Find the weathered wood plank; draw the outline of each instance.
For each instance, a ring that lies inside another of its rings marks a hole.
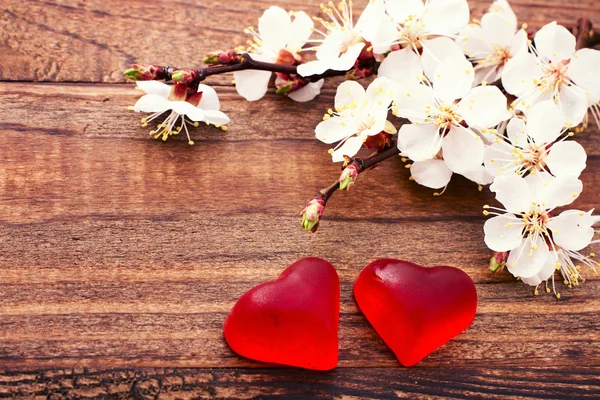
[[[14,368],[68,367],[74,364],[104,368],[121,366],[256,367],[263,365],[235,357],[222,340],[222,321],[237,298],[252,286],[277,276],[285,266],[303,256],[318,256],[334,261],[342,279],[342,318],[340,342],[340,366],[397,366],[396,360],[359,313],[351,294],[352,283],[362,268],[375,257],[400,257],[430,265],[447,264],[462,268],[476,280],[480,298],[479,315],[473,328],[426,360],[423,365],[435,366],[452,359],[456,365],[519,365],[540,352],[550,365],[570,365],[573,357],[600,363],[600,353],[590,344],[599,339],[595,315],[599,310],[597,279],[564,294],[560,302],[549,296],[533,299],[530,289],[505,274],[491,276],[485,267],[489,255],[483,243],[481,206],[494,197],[459,178],[441,198],[407,180],[408,172],[398,158],[363,176],[355,191],[332,198],[322,230],[315,236],[301,231],[297,214],[314,191],[337,176],[323,145],[313,139],[313,114],[309,108],[293,129],[286,128],[287,118],[271,119],[258,113],[259,107],[291,109],[290,102],[270,96],[258,105],[241,101],[230,88],[222,88],[224,104],[229,104],[241,120],[225,132],[204,127],[195,130],[196,147],[177,140],[165,144],[152,141],[135,123],[136,117],[124,108],[140,95],[124,85],[74,85],[3,83],[0,110],[6,119],[0,130],[4,140],[0,172],[0,365]],[[598,152],[591,129],[580,139],[592,154],[584,179],[588,188],[598,187]],[[587,190],[577,204],[582,210],[596,206],[595,190]],[[329,89],[316,104],[325,109],[334,94]],[[267,135],[255,131],[248,121],[265,128]]]
[[[38,0],[5,0],[0,15],[0,52],[2,59],[0,66],[0,80],[76,81],[95,82],[123,82],[122,72],[133,62],[168,64],[184,67],[198,65],[204,52],[244,44],[248,38],[241,32],[246,26],[254,25],[264,9],[274,3],[289,9],[304,10],[312,14],[318,14],[320,0],[236,1],[202,0],[184,0],[175,2],[164,0],[136,0],[124,2],[117,0],[93,0],[82,2],[75,0],[48,1]],[[578,17],[585,16],[600,26],[600,10],[595,0],[584,0],[567,4],[559,0],[520,0],[512,2],[520,20],[536,27],[554,20],[564,24],[575,24]],[[473,17],[479,17],[492,1],[486,0],[470,0]],[[231,77],[221,77],[210,80],[214,83],[230,83]],[[366,0],[354,2],[359,9],[366,4]]]
[[[43,372],[20,372],[0,377],[0,396],[42,396],[50,398],[71,398],[130,397],[142,399],[241,398],[263,398],[273,396],[284,396],[288,398],[359,398],[363,399],[444,397],[451,398],[529,398],[562,399],[597,398],[600,392],[598,378],[600,368],[573,366],[568,371],[568,379],[564,368],[542,368],[536,364],[521,367],[487,368],[419,368],[382,368],[340,369],[327,373],[293,370],[278,373],[270,369],[217,369],[193,370],[171,369],[145,369],[133,371],[101,371],[78,368]]]

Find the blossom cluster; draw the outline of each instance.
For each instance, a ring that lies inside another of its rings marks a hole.
[[[556,215],[555,209],[573,204],[584,188],[579,177],[587,165],[586,151],[572,137],[592,120],[600,126],[600,51],[580,47],[572,31],[552,21],[533,34],[527,31],[506,0],[495,0],[480,20],[472,20],[467,0],[370,0],[357,18],[352,1],[322,4],[320,16],[311,18],[304,12],[288,12],[278,6],[269,7],[259,19],[257,28],[249,27],[243,31],[250,37],[245,46],[209,53],[203,60],[210,68],[193,70],[137,65],[125,72],[145,94],[132,109],[153,114],[141,122],[145,126],[168,111],[170,114],[150,134],[163,140],[184,130],[192,144],[187,125],[203,122],[225,129],[229,119],[221,110],[216,91],[200,82],[211,74],[233,72],[236,91],[250,102],[262,99],[273,82],[277,93],[299,102],[311,101],[319,95],[326,78],[339,75],[347,78],[337,89],[333,109],[328,109],[315,130],[317,140],[330,145],[331,161],[343,163],[343,172],[335,189],[350,190],[365,166],[356,162],[358,153],[365,147],[379,154],[393,147],[408,163],[413,181],[442,194],[456,173],[475,183],[481,191],[487,184],[503,207],[484,206],[484,214],[494,216],[485,222],[485,243],[494,253],[490,265],[493,271],[506,267],[511,274],[537,289],[543,283],[559,297],[553,278],[559,270],[566,284],[573,287],[583,281],[579,266],[586,266],[597,273],[593,256],[580,253],[594,241],[594,226],[600,219],[592,211],[568,210]],[[319,194],[302,213],[304,229],[316,231],[329,194]],[[377,75],[366,88],[356,80]],[[173,80],[173,86],[155,80]]]
[[[390,113],[404,120],[397,133],[397,144],[400,155],[410,160],[411,177],[418,183],[433,189],[446,189],[453,174],[459,174],[480,185],[488,185],[505,208],[484,206],[484,214],[494,216],[485,223],[485,242],[494,253],[492,264],[495,270],[502,266],[539,292],[538,287],[543,283],[559,297],[554,281],[555,270],[559,271],[570,288],[583,280],[579,266],[585,265],[595,272],[598,263],[579,252],[593,242],[593,225],[600,221],[591,211],[569,210],[554,216],[555,208],[570,205],[584,189],[579,177],[586,165],[586,152],[580,144],[569,139],[578,126],[587,124],[588,111],[598,123],[600,98],[600,51],[589,49],[576,50],[576,38],[570,31],[554,22],[546,25],[530,40],[524,26],[518,27],[517,18],[506,0],[496,0],[479,22],[469,23],[469,8],[466,0],[432,0],[424,3],[419,0],[372,1],[367,8],[384,7],[378,20],[370,23],[380,28],[376,34],[367,36],[355,28],[354,35],[360,36],[374,53],[383,55],[377,77],[365,91],[357,82],[345,82],[339,86],[335,101],[335,111],[329,111],[316,129],[316,138],[327,144],[338,143],[331,151],[333,162],[344,162],[355,156],[372,135],[396,132],[388,119]],[[334,41],[334,30],[324,39]]]

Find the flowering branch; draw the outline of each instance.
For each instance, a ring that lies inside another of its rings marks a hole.
[[[290,75],[298,75],[298,66],[276,63],[264,62],[253,59],[250,55],[246,53],[239,55],[233,52],[226,53],[222,53],[227,55],[225,60],[215,60],[218,65],[212,65],[204,68],[188,69],[184,69],[168,66],[146,65],[135,64],[129,69],[124,72],[125,76],[132,80],[158,80],[182,82],[191,87],[197,86],[201,82],[205,80],[210,76],[248,70],[265,71]],[[321,74],[312,75],[305,78],[310,82],[316,82],[325,78],[340,76],[344,76],[355,69],[354,68],[347,70],[328,70]],[[363,63],[359,63],[359,68],[366,68],[370,67],[375,73],[379,63],[372,60]],[[205,57],[205,62],[215,57]]]
[[[374,168],[382,162],[399,154],[399,150],[396,144],[392,143],[390,147],[374,154],[366,159],[356,158],[349,160],[346,166],[345,166],[339,179],[328,187],[321,190],[317,194],[308,204],[301,214],[303,216],[302,227],[308,231],[316,232],[327,202],[337,190],[349,190],[353,186],[357,179],[359,174]]]

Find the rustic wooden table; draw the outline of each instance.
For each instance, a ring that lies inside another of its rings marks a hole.
[[[336,85],[331,81],[315,103],[297,104],[272,94],[256,104],[242,101],[231,85],[231,75],[209,80],[220,94],[224,110],[234,119],[227,132],[206,127],[193,130],[196,146],[188,146],[185,140],[153,141],[139,125],[139,116],[126,110],[140,96],[121,74],[132,62],[151,62],[181,66],[197,66],[204,52],[245,42],[242,28],[253,23],[270,4],[317,13],[318,0],[167,0],[3,0],[0,15],[0,374],[0,396],[185,398],[192,397],[267,397],[272,395],[370,398],[436,396],[575,398],[600,396],[600,279],[593,277],[576,290],[563,289],[560,301],[550,295],[532,296],[532,290],[507,274],[491,275],[486,266],[489,255],[483,242],[481,206],[494,198],[459,178],[441,198],[409,181],[409,173],[398,158],[364,175],[354,191],[333,197],[320,231],[313,235],[300,230],[299,212],[318,189],[336,178],[338,171],[331,163],[326,146],[314,140],[313,129],[331,104]],[[337,266],[342,283],[339,368],[327,373],[280,368],[240,358],[230,351],[221,335],[224,318],[238,297],[258,283],[275,278],[285,266],[304,256],[321,256]],[[368,262],[381,257],[405,258],[426,265],[448,264],[462,268],[475,280],[480,300],[477,317],[471,328],[412,368],[402,368],[359,311],[351,294],[353,281]],[[535,28],[553,20],[570,25],[583,15],[600,27],[600,6],[597,0],[513,0],[520,20]],[[576,205],[580,209],[597,207],[600,181],[600,136],[596,128],[590,128],[578,138],[590,155],[583,179],[586,190]],[[481,15],[489,0],[470,0],[474,16]]]

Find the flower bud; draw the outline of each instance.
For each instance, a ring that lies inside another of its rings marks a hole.
[[[230,50],[226,51],[220,50],[219,51],[215,51],[207,53],[203,59],[202,62],[208,65],[220,65],[233,64],[239,62],[238,55],[236,51]]]
[[[293,53],[288,50],[284,49],[283,49],[279,51],[276,61],[277,64],[288,65],[292,66],[298,64],[302,62],[302,58],[296,53]]]
[[[183,84],[188,85],[194,82],[198,77],[198,73],[194,70],[176,70],[178,71],[174,71],[171,75],[171,78],[174,82]]]
[[[356,163],[351,163],[344,169],[339,179],[340,185],[340,190],[344,191],[345,190],[349,191],[353,187],[357,180],[359,175],[359,169]]]
[[[288,95],[304,87],[309,84],[309,80],[299,75],[291,74],[280,73],[276,73],[277,77],[275,83],[277,89],[276,94]]]
[[[364,144],[367,149],[373,150],[379,150],[377,151],[383,150],[391,146],[392,140],[392,135],[382,131],[376,135],[368,136]]]
[[[302,212],[302,227],[307,231],[316,232],[318,228],[320,219],[322,217],[325,207],[325,201],[322,195],[318,194],[313,200],[311,200]]]
[[[493,274],[502,270],[506,264],[508,256],[508,252],[494,252],[489,262],[490,270]]]
[[[123,72],[127,79],[138,81],[155,80],[164,79],[164,74],[163,69],[157,66],[153,65],[145,65],[133,64],[131,68]]]

